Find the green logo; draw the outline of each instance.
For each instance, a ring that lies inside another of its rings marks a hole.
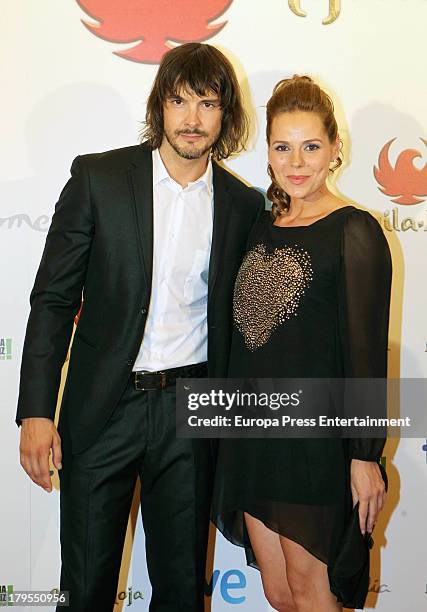
[[[3,606],[13,606],[13,585],[0,585],[0,607]]]
[[[11,360],[12,358],[12,339],[10,338],[0,338],[0,360]]]

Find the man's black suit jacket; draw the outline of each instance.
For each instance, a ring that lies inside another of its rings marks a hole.
[[[80,156],[73,161],[70,179],[64,188],[57,204],[30,300],[31,308],[23,350],[19,398],[16,420],[18,425],[23,417],[54,417],[61,372],[71,337],[74,318],[79,309],[83,291],[84,303],[72,348],[67,379],[62,401],[59,426],[61,435],[68,434],[74,452],[81,452],[94,441],[116,406],[124,390],[141,344],[150,302],[152,271],[153,229],[152,154],[147,144],[96,154]],[[263,195],[246,186],[217,164],[213,163],[214,209],[213,233],[208,282],[208,367],[210,377],[226,377],[231,337],[233,286],[249,232],[264,205]]]

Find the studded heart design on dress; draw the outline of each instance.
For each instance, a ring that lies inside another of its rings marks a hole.
[[[311,281],[313,276],[310,255],[305,251],[295,246],[275,249],[268,253],[264,244],[258,244],[247,253],[240,268],[236,281],[234,292],[234,321],[238,329],[244,337],[246,346],[253,351],[265,344],[269,339],[274,329],[296,314],[300,301]]]

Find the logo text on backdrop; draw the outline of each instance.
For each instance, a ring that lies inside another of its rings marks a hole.
[[[379,221],[387,231],[405,232],[409,230],[416,232],[420,231],[427,232],[427,211],[422,207],[420,215],[408,216],[401,219],[400,214],[406,207],[422,203],[427,197],[427,163],[418,166],[414,166],[414,160],[423,158],[422,153],[415,149],[405,149],[399,153],[393,166],[390,160],[390,148],[397,138],[393,138],[382,147],[378,159],[378,165],[373,168],[375,178],[379,186],[379,190],[393,202],[399,205],[391,210],[387,210],[377,216]],[[420,138],[423,143],[427,146],[427,140]]]

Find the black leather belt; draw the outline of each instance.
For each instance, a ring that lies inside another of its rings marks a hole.
[[[143,371],[138,371],[132,372],[132,379],[135,389],[140,391],[157,390],[161,390],[175,383],[177,378],[201,378],[207,376],[207,362],[206,362],[173,368],[162,371],[153,372]]]

